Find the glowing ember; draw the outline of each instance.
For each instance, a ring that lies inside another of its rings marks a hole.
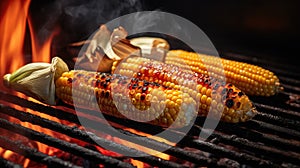
[[[128,147],[132,148],[137,149],[146,153],[150,155],[155,156],[161,158],[165,160],[170,160],[170,155],[165,154],[154,150],[149,148],[138,145],[118,138],[113,138],[112,140],[117,143],[124,144]],[[123,128],[123,129],[135,134],[146,137],[151,138],[158,141],[163,142],[170,145],[175,146],[175,144],[162,138],[141,132],[134,129],[128,128]],[[130,160],[132,164],[138,168],[139,168],[152,167],[142,162],[131,158]]]

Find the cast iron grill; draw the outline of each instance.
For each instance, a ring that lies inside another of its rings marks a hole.
[[[278,75],[285,90],[272,97],[251,97],[259,112],[260,112],[253,120],[243,123],[234,124],[220,123],[207,140],[203,141],[198,138],[200,132],[209,133],[209,130],[203,130],[201,126],[204,122],[204,118],[197,118],[196,123],[191,129],[187,135],[180,130],[167,130],[170,136],[164,138],[172,143],[172,137],[182,137],[182,140],[174,146],[133,133],[123,128],[131,128],[149,134],[155,134],[164,130],[157,126],[148,125],[104,115],[105,119],[109,120],[111,123],[115,123],[114,128],[121,133],[128,135],[126,141],[132,141],[131,137],[139,137],[133,142],[138,145],[153,149],[165,150],[164,153],[171,156],[171,160],[165,160],[156,156],[134,157],[133,159],[146,163],[150,167],[300,167],[300,101],[299,75],[294,71],[293,67],[285,66],[278,63],[254,59],[251,57],[229,53],[223,53],[222,57],[256,64],[271,70]],[[35,111],[53,116],[59,119],[80,125],[77,116],[70,111],[74,111],[73,107],[57,108],[47,106],[24,99],[6,92],[0,91],[0,99],[2,104],[0,110],[2,115],[11,117],[40,126],[79,140],[89,144],[84,146],[53,137],[9,121],[4,118],[0,118],[0,128],[4,129],[14,134],[26,137],[31,140],[39,142],[66,152],[83,159],[81,164],[55,156],[50,156],[40,152],[35,148],[26,146],[20,142],[10,140],[10,138],[4,135],[0,135],[0,147],[10,150],[34,161],[52,167],[56,166],[63,167],[91,167],[101,165],[105,167],[134,167],[130,162],[126,161],[127,158],[108,156],[90,147],[92,146],[103,145],[108,145],[112,147],[113,152],[120,153],[123,151],[134,154],[144,154],[144,151],[105,139],[94,134],[83,130],[78,127],[65,125],[30,113],[18,110],[8,104],[18,105]],[[92,124],[102,128],[103,134],[107,134],[111,136],[118,136],[110,126],[87,117],[86,119]],[[1,167],[23,167],[19,165],[3,158],[0,158]],[[95,118],[102,118],[96,112],[82,109],[86,113]]]

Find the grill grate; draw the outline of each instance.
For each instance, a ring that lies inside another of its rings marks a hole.
[[[31,159],[34,161],[40,162],[50,166],[69,167],[69,168],[73,167],[74,168],[79,168],[79,166],[73,165],[74,164],[62,160],[52,156],[49,156],[36,150],[26,146],[21,143],[12,141],[7,138],[0,136],[0,142],[2,145],[2,147],[4,147],[7,149],[11,150]],[[2,121],[2,119],[0,119],[2,124],[6,122],[6,123],[9,124],[4,126],[9,126],[10,123],[6,121]],[[13,163],[9,162],[8,161],[9,165],[7,166],[15,166]]]
[[[157,126],[148,125],[104,115],[105,119],[109,119],[116,130],[124,134],[128,135],[126,141],[133,142],[130,137],[139,137],[134,139],[134,143],[138,145],[153,149],[167,150],[164,153],[171,156],[172,160],[166,160],[153,156],[137,157],[133,158],[154,167],[183,167],[192,165],[194,167],[270,167],[299,167],[300,157],[300,106],[297,98],[300,90],[298,77],[300,77],[295,71],[287,71],[294,68],[272,62],[271,64],[263,60],[257,60],[246,56],[229,53],[225,53],[223,58],[228,58],[260,65],[269,65],[267,68],[273,71],[277,74],[286,90],[273,97],[266,98],[258,97],[251,97],[255,105],[260,113],[252,120],[245,123],[231,124],[221,122],[206,141],[201,141],[198,137],[200,131],[205,131],[209,132],[211,130],[203,130],[201,126],[204,122],[204,118],[197,118],[196,123],[191,129],[187,135],[180,130],[167,130],[168,136],[163,138],[172,142],[173,137],[182,137],[183,139],[174,146],[170,146],[169,144],[145,137],[123,129],[125,127],[134,129],[149,134],[155,134],[165,130]],[[9,131],[78,156],[94,164],[100,164],[109,167],[134,167],[131,163],[124,161],[126,158],[105,155],[100,152],[78,144],[65,141],[0,118],[0,127]],[[145,154],[141,150],[133,148],[99,137],[92,133],[84,131],[77,127],[73,127],[43,118],[39,116],[18,110],[8,105],[1,105],[0,110],[1,114],[40,126],[79,140],[91,145],[105,144],[111,146],[113,151],[117,153],[123,151],[134,154],[138,153]],[[51,167],[55,165],[61,167],[88,167],[84,165],[78,165],[58,157],[47,155],[38,151],[37,149],[25,146],[19,142],[13,142],[7,137],[0,135],[0,146],[10,150],[34,161]],[[46,106],[0,91],[1,104],[13,104],[55,117],[76,124],[80,124],[76,115],[72,112],[74,107],[66,106],[63,109]],[[87,117],[86,119],[96,128],[101,127],[104,134],[114,136],[118,136],[110,126]],[[4,167],[22,167],[16,163],[0,158],[0,164]],[[102,118],[94,111],[80,109],[94,118]]]
[[[7,168],[22,168],[22,166],[9,161],[2,158],[0,158],[0,165],[2,165]]]

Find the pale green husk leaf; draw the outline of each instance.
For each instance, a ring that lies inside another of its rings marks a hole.
[[[67,64],[59,57],[54,57],[50,63],[44,63],[40,62],[32,63],[25,65],[17,70],[11,74],[6,74],[4,77],[4,85],[7,87],[23,93],[49,105],[56,105],[55,96],[55,80],[62,75],[62,73],[69,71]]]

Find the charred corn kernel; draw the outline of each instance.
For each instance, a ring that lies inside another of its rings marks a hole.
[[[173,90],[160,85],[159,84],[137,79],[138,78],[130,78],[115,74],[99,73],[80,70],[74,70],[64,74],[56,80],[56,96],[66,103],[72,104],[76,107],[87,108],[93,110],[99,110],[106,114],[121,118],[128,117],[131,119],[138,121],[146,121],[151,124],[155,124],[165,127],[179,128],[188,125],[194,116],[196,116],[197,112],[196,108],[188,108],[186,109],[180,108],[184,103],[196,107],[196,102],[190,101],[190,95],[185,95],[179,100],[179,96],[182,92],[178,90]]]
[[[215,78],[211,78],[207,75],[194,72],[189,72],[175,65],[167,64],[146,58],[140,57],[128,57],[119,63],[118,71],[112,72],[130,77],[134,77],[143,80],[151,80],[148,82],[158,81],[158,83],[174,90],[180,90],[182,93],[175,97],[175,94],[167,96],[167,105],[173,107],[173,103],[178,103],[174,100],[181,98],[180,95],[188,96],[196,102],[198,107],[198,115],[206,116],[210,110],[215,111],[222,115],[221,120],[229,122],[228,117],[232,118],[238,118],[239,121],[245,121],[253,117],[256,113],[255,107],[252,104],[248,97],[239,89],[232,84],[227,84]],[[223,115],[225,106],[235,112],[229,115],[227,114]],[[157,93],[153,93],[153,95],[157,95]],[[236,119],[235,120],[231,122],[236,122]],[[228,119],[225,119],[226,115]],[[127,73],[122,73],[126,71]],[[251,113],[247,112],[251,111]]]
[[[211,72],[211,76],[215,78],[220,78],[224,68],[224,74],[226,77],[227,81],[233,84],[243,91],[248,95],[263,96],[270,96],[274,95],[279,92],[280,89],[282,89],[278,77],[272,72],[261,67],[254,65],[246,63],[225,59],[218,60],[218,57],[211,56],[198,53],[181,50],[170,50],[165,58],[165,62],[169,64],[175,64],[180,67],[184,69],[190,69],[197,73],[204,74],[208,74],[208,71]],[[218,65],[222,62],[222,66]]]

